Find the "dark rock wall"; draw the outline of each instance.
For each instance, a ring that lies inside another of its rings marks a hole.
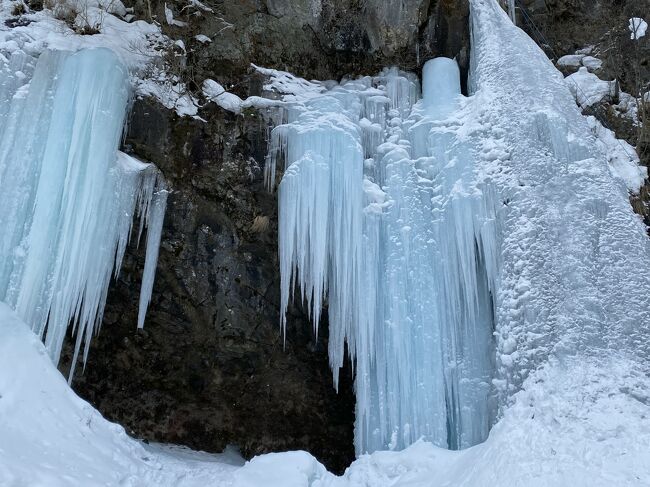
[[[206,122],[178,117],[151,100],[135,101],[124,149],[161,167],[171,187],[152,301],[144,330],[136,331],[137,304],[144,252],[130,248],[119,280],[111,287],[102,331],[94,341],[84,374],[80,367],[72,386],[109,418],[122,424],[135,436],[151,440],[178,443],[209,451],[220,451],[228,444],[237,444],[246,456],[272,451],[305,448],[334,470],[341,471],[353,458],[354,401],[351,370],[343,370],[339,394],[334,391],[327,356],[327,320],[317,338],[300,303],[291,309],[285,347],[279,327],[279,280],[277,250],[277,208],[275,195],[266,191],[261,180],[269,125],[258,112],[236,116],[210,104],[199,111]],[[214,0],[206,3],[214,12],[185,9],[186,1],[166,1],[177,19],[189,22],[186,28],[166,25],[162,1],[137,0],[132,5],[138,18],[159,21],[170,38],[183,40],[188,52],[177,67],[178,73],[197,94],[204,78],[215,79],[242,97],[259,94],[261,84],[250,72],[250,63],[286,70],[306,78],[338,79],[347,74],[373,74],[388,64],[417,72],[425,60],[438,55],[455,56],[466,70],[469,48],[467,0]],[[525,5],[559,56],[608,38],[616,5],[626,3],[628,10],[644,0],[525,0]],[[202,45],[193,36],[207,34],[214,42]],[[615,68],[629,72],[626,62]]]
[[[208,103],[198,114],[208,122],[179,117],[150,99],[137,100],[132,109],[124,149],[159,166],[171,187],[154,290],[144,330],[136,330],[137,304],[144,255],[131,246],[118,281],[111,287],[101,333],[94,340],[84,373],[79,366],[72,387],[110,419],[124,425],[134,436],[155,441],[178,443],[197,449],[219,452],[228,444],[238,444],[245,456],[291,449],[307,449],[334,471],[342,471],[353,458],[354,394],[350,367],[342,372],[340,391],[334,390],[327,354],[327,319],[317,338],[300,303],[290,311],[285,347],[279,325],[279,277],[277,251],[277,197],[264,189],[262,176],[269,127],[262,114],[250,112],[237,116]],[[171,38],[184,40],[188,56],[178,66],[178,74],[196,91],[205,78],[216,79],[241,96],[258,95],[262,84],[251,72],[250,63],[291,71],[306,78],[337,79],[346,74],[373,74],[391,63],[412,70],[418,70],[418,48],[421,62],[434,55],[458,55],[462,63],[467,63],[467,7],[463,0],[322,0],[238,0],[207,3],[215,12],[186,15],[180,11],[188,2],[167,2],[178,19],[189,23],[188,27],[172,27],[164,22],[163,2],[134,4],[137,17],[156,17]],[[202,45],[193,38],[200,33],[213,37],[212,44]],[[62,362],[62,370],[69,368],[70,349]]]

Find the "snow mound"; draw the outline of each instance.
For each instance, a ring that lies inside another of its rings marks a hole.
[[[581,67],[577,72],[568,76],[565,80],[580,106],[586,108],[596,104],[604,100],[611,100],[614,93],[614,82],[600,80],[595,74],[589,72],[588,67]]]

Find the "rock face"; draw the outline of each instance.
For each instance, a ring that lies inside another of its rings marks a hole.
[[[124,149],[161,167],[171,188],[154,291],[144,330],[136,331],[137,301],[144,253],[130,248],[120,277],[110,290],[102,332],[94,341],[84,375],[78,372],[72,386],[110,419],[121,423],[135,436],[156,441],[173,442],[208,451],[221,451],[228,444],[237,444],[246,456],[272,451],[306,449],[335,471],[341,471],[353,458],[354,401],[351,370],[343,370],[339,393],[334,390],[328,365],[326,318],[319,337],[314,337],[305,309],[297,302],[290,312],[285,346],[279,327],[279,277],[277,253],[277,198],[263,188],[262,177],[269,126],[258,112],[234,115],[208,103],[198,114],[207,122],[179,117],[149,99],[135,101]],[[214,79],[242,97],[259,94],[261,82],[250,74],[250,63],[286,70],[306,78],[338,79],[347,74],[374,74],[388,64],[417,72],[426,59],[439,55],[456,56],[465,71],[469,61],[468,0],[214,0],[203,7],[186,8],[188,1],[166,1],[175,18],[188,23],[183,28],[165,23],[165,2],[137,0],[131,4],[138,19],[157,20],[172,39],[182,39],[186,48],[178,73],[196,93],[205,78]],[[589,43],[609,30],[604,5],[610,0],[525,0],[525,4],[561,56]],[[582,23],[591,18],[600,28],[587,32]],[[198,33],[210,37],[211,42],[197,40]]]
[[[251,63],[286,70],[308,79],[338,79],[347,74],[373,74],[389,64],[413,71],[418,70],[424,60],[437,55],[458,56],[462,65],[467,64],[468,46],[468,0],[223,0],[210,3],[211,12],[195,8],[185,8],[188,2],[180,1],[163,2],[136,0],[134,6],[137,17],[158,20],[171,38],[183,40],[187,49],[187,64],[192,67],[192,77],[198,82],[209,76],[224,84],[234,84],[238,94],[245,94],[245,86],[239,83]],[[165,4],[173,13],[175,18],[188,23],[185,27],[171,26],[165,23]],[[203,43],[194,37],[199,34],[207,35],[213,42]]]
[[[305,310],[298,302],[290,312],[285,346],[279,327],[279,274],[277,254],[277,197],[264,188],[262,175],[269,127],[260,114],[253,112],[236,116],[209,103],[198,114],[208,122],[179,117],[150,99],[134,102],[124,149],[159,166],[171,188],[154,291],[144,330],[136,331],[137,298],[143,264],[143,252],[129,249],[120,277],[110,290],[102,331],[93,343],[85,372],[74,377],[73,388],[109,418],[125,426],[133,435],[150,440],[177,443],[208,451],[222,451],[227,444],[238,445],[245,456],[291,449],[307,449],[334,471],[342,471],[353,459],[354,400],[352,371],[344,369],[339,392],[334,391],[327,355],[327,319],[321,326],[321,336],[315,338]],[[374,74],[388,64],[415,71],[424,60],[435,55],[456,55],[466,67],[468,48],[467,5],[465,0],[240,0],[214,2],[205,8],[184,9],[188,2],[166,2],[176,19],[189,23],[184,28],[165,24],[164,2],[144,2],[132,4],[138,18],[157,18],[171,38],[183,40],[188,52],[178,71],[190,88],[198,88],[206,77],[215,79],[243,97],[260,94],[261,81],[250,73],[250,63],[285,70],[307,78],[336,79],[346,74]],[[202,33],[213,40],[203,44],[194,37]],[[63,357],[62,370],[70,366]]]

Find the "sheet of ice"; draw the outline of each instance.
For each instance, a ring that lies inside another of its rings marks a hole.
[[[626,154],[625,147],[580,114],[569,87],[584,107],[610,94],[611,86],[582,68],[566,81],[533,42],[510,22],[493,0],[472,1],[472,98],[461,98],[458,69],[452,60],[439,59],[428,62],[423,68],[423,100],[417,102],[417,86],[411,77],[390,69],[378,76],[335,84],[293,100],[286,109],[286,123],[274,129],[266,171],[271,188],[278,168],[286,168],[279,190],[279,236],[283,327],[290,295],[297,286],[317,328],[325,295],[329,301],[330,361],[336,379],[347,343],[356,371],[357,408],[355,430],[356,452],[403,448],[422,437],[442,447],[463,448],[484,440],[498,411],[503,411],[528,375],[554,355],[623,350],[637,357],[647,357],[648,347],[641,337],[647,332],[650,294],[649,251],[645,230],[628,203],[628,189],[637,190],[645,174],[633,152]]]
[[[44,341],[53,361],[57,363],[68,326],[73,322],[77,335],[75,357],[84,341],[86,356],[90,339],[100,324],[111,274],[118,272],[129,237],[134,216],[140,215],[142,225],[150,224],[151,232],[148,238],[140,317],[142,323],[152,288],[166,198],[164,182],[153,165],[141,163],[117,151],[122,133],[130,89],[126,70],[115,55],[107,49],[92,49],[72,53],[68,51],[45,51],[36,61],[18,49],[4,66],[5,74],[18,64],[23,66],[22,86],[9,74],[2,94],[4,107],[0,127],[0,224],[4,230],[0,239],[0,299],[10,304]]]
[[[424,64],[424,98],[418,103],[418,82],[411,76],[390,68],[376,77],[349,81],[286,106],[288,123],[274,129],[267,169],[268,184],[273,187],[276,166],[286,167],[279,189],[279,241],[282,297],[281,306],[282,326],[292,290],[297,286],[317,329],[324,298],[328,297],[330,362],[336,378],[344,357],[346,340],[356,368],[357,415],[355,440],[358,453],[388,448],[401,449],[422,437],[445,447],[459,448],[474,444],[486,438],[492,416],[488,398],[492,365],[491,352],[492,308],[486,267],[495,268],[493,250],[475,242],[492,231],[472,226],[472,213],[481,211],[479,201],[458,186],[472,174],[469,149],[453,139],[457,121],[446,119],[460,107],[460,74],[456,62],[442,57]]]
[[[507,18],[493,0],[472,0],[471,24],[473,49],[470,82],[475,109],[474,128],[467,127],[468,136],[480,137],[487,149],[497,144],[505,150],[496,158],[487,152],[479,159],[478,174],[493,186],[501,203],[497,216],[501,230],[498,244],[501,261],[498,286],[494,295],[496,307],[495,333],[497,341],[495,383],[501,393],[500,403],[501,411],[508,403],[508,396],[518,389],[530,372],[544,365],[550,356],[565,358],[581,354],[603,360],[621,352],[642,369],[649,358],[648,328],[650,273],[649,246],[645,228],[630,207],[628,188],[610,169],[610,154],[605,146],[597,144],[588,118],[582,116],[560,75],[531,39],[510,25]]]

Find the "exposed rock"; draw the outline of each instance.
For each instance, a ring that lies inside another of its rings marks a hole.
[[[137,295],[143,263],[142,251],[130,250],[118,281],[111,288],[102,332],[94,341],[84,375],[78,374],[72,386],[109,418],[126,426],[134,435],[152,440],[178,443],[209,451],[220,451],[228,444],[238,444],[245,455],[290,449],[307,449],[335,471],[340,471],[353,459],[353,398],[351,371],[343,371],[340,393],[334,392],[326,349],[326,325],[321,328],[322,337],[314,338],[306,313],[298,303],[291,309],[285,348],[278,324],[279,276],[277,261],[277,201],[263,188],[261,173],[266,153],[267,125],[259,114],[246,111],[237,117],[210,103],[199,112],[208,122],[178,117],[149,100],[137,100],[133,108],[125,148],[161,167],[173,191],[170,197],[152,302],[144,330],[136,331]],[[417,72],[425,60],[438,55],[455,56],[466,72],[469,58],[468,0],[216,0],[201,7],[182,0],[165,2],[176,18],[188,24],[183,27],[165,24],[164,1],[134,0],[135,17],[159,21],[170,38],[183,40],[188,56],[178,64],[179,74],[196,93],[206,78],[214,79],[242,98],[260,93],[260,80],[248,75],[250,63],[286,70],[306,78],[338,79],[347,74],[373,74],[388,64]],[[625,85],[631,79],[629,57],[609,46],[616,4],[627,5],[617,16],[622,18],[646,0],[524,0],[531,17],[550,43],[545,49],[562,57],[588,45],[598,46],[606,76],[615,72]],[[625,42],[622,29],[615,37]],[[534,35],[532,24],[522,24]]]
[[[264,159],[266,124],[259,115],[237,117],[212,105],[203,111],[209,123],[180,118],[149,100],[137,100],[132,111],[126,145],[140,156],[157,163],[167,177],[171,188],[154,291],[144,330],[136,331],[137,299],[144,256],[131,248],[119,279],[111,288],[102,332],[94,341],[84,375],[78,373],[72,386],[110,419],[118,422],[139,438],[182,444],[208,451],[221,451],[229,444],[237,444],[245,455],[302,448],[313,453],[335,470],[342,470],[353,458],[353,436],[354,402],[350,372],[344,372],[340,393],[335,393],[328,364],[326,336],[315,337],[306,315],[299,309],[292,310],[285,348],[279,325],[279,279],[277,257],[277,220],[275,196],[264,189],[259,164]]]

